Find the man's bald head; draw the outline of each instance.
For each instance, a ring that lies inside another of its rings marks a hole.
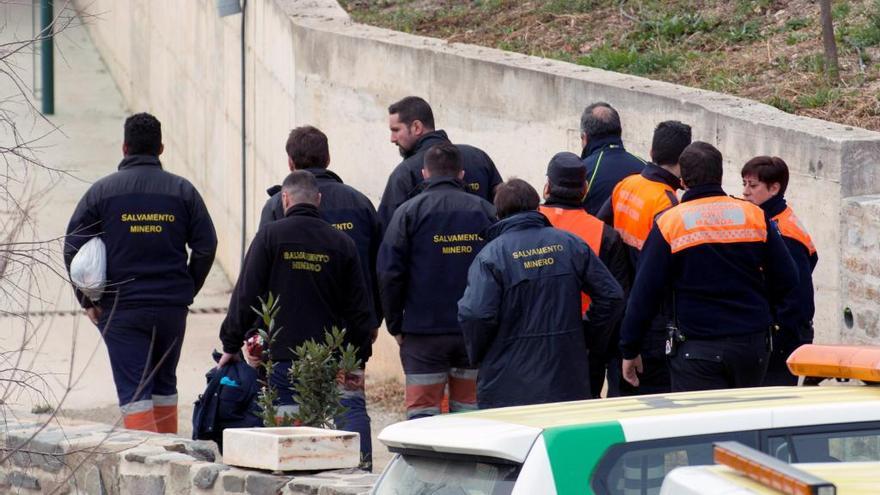
[[[585,140],[595,140],[610,136],[621,136],[622,131],[619,114],[611,105],[605,102],[596,102],[586,107],[581,116],[581,133]]]

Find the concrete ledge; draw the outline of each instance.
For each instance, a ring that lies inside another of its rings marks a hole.
[[[346,495],[368,493],[378,476],[355,469],[318,472],[299,476],[272,475],[265,472],[236,468],[219,463],[219,453],[214,442],[193,441],[174,436],[118,429],[108,425],[78,421],[56,420],[46,424],[46,417],[27,415],[7,415],[5,428],[0,428],[0,457],[9,450],[13,451],[8,461],[0,465],[0,493],[81,493],[90,495],[235,494],[263,495],[292,494]]]

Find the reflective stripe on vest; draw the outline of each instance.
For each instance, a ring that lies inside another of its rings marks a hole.
[[[800,242],[808,251],[810,255],[816,254],[816,249],[810,236],[803,227],[799,220],[790,207],[786,207],[784,211],[772,218],[777,224],[782,235]]]
[[[658,228],[670,247],[672,253],[703,244],[716,244],[758,242],[767,242],[767,227],[763,211],[758,207],[748,202],[723,196],[715,196],[686,202],[670,209],[657,220]]]
[[[573,234],[581,238],[598,257],[601,248],[604,223],[581,208],[570,209],[541,205],[538,210],[547,217],[551,224],[555,227]],[[582,292],[582,311],[586,312],[591,302],[591,298]]]
[[[653,225],[654,219],[657,214],[678,203],[671,200],[675,197],[675,191],[669,185],[647,179],[638,173],[623,179],[614,189],[612,196],[613,224],[624,242],[628,245],[641,250]]]

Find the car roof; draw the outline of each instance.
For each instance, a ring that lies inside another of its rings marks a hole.
[[[677,393],[500,408],[427,418],[396,424],[385,429],[378,438],[390,447],[411,448],[491,456],[520,461],[524,460],[532,443],[542,432],[607,428],[611,423],[620,428],[626,441],[633,441],[727,432],[826,424],[872,421],[880,421],[880,407],[859,407],[870,401],[880,406],[880,388],[861,386],[824,386],[820,387],[770,387]]]
[[[679,495],[694,495],[708,493],[723,495],[775,495],[782,493],[756,481],[726,466],[696,466],[676,468],[666,476],[660,495],[672,494]],[[880,493],[880,478],[877,474],[880,469],[880,462],[849,462],[845,463],[792,464],[792,466],[834,484],[837,488],[836,495],[872,495]]]

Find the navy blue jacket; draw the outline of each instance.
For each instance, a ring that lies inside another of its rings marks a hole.
[[[620,180],[630,175],[640,173],[646,162],[625,150],[622,140],[619,136],[609,136],[589,141],[583,151],[581,157],[587,169],[587,176],[589,183],[589,189],[584,201],[588,213],[597,216],[602,206],[610,197],[614,188]]]
[[[486,235],[488,242],[469,268],[467,288],[458,305],[459,318],[471,364],[479,367],[477,399],[480,408],[486,408],[590,398],[589,368],[585,333],[602,332],[616,319],[623,307],[623,291],[612,275],[582,239],[572,234],[552,227],[546,217],[535,210],[512,215],[492,226]],[[593,301],[583,323],[581,314],[581,291],[589,294]]]
[[[465,192],[462,183],[452,178],[441,177],[429,179],[423,192],[400,206],[394,214],[381,245],[377,265],[380,289],[388,330],[392,335],[412,333],[419,334],[451,334],[460,332],[457,316],[457,301],[465,290],[468,267],[484,244],[481,232],[495,221],[495,209],[489,202],[475,195]]]
[[[397,207],[420,192],[423,180],[422,172],[424,156],[428,149],[437,144],[450,142],[444,130],[437,130],[423,135],[406,155],[404,160],[398,165],[390,175],[378,209],[380,223],[384,233]],[[464,180],[467,190],[492,203],[494,197],[494,189],[503,181],[490,157],[484,151],[472,146],[460,144],[455,146],[460,150],[462,163],[465,173]]]
[[[774,309],[776,320],[783,332],[796,339],[794,344],[811,343],[813,339],[812,321],[815,313],[814,294],[814,287],[812,281],[812,273],[818,261],[817,253],[810,253],[809,249],[797,239],[783,235],[782,237],[797,268],[799,276],[799,284],[784,297]],[[759,205],[771,219],[783,212],[787,206],[785,199],[778,195]]]
[[[319,209],[320,217],[346,234],[354,241],[358,251],[361,269],[368,287],[371,306],[376,327],[380,326],[383,316],[378,291],[377,279],[375,275],[378,249],[381,242],[381,235],[376,211],[371,201],[363,194],[354,188],[343,183],[342,179],[332,171],[320,168],[307,168],[306,170],[315,176],[322,197]],[[266,191],[270,196],[263,207],[259,227],[261,228],[269,222],[284,218],[284,211],[281,199],[281,186],[274,186]]]
[[[188,306],[202,286],[211,268],[217,245],[217,239],[211,218],[200,195],[189,181],[163,170],[158,157],[150,155],[132,155],[124,158],[118,166],[118,171],[99,180],[90,187],[78,204],[68,224],[64,255],[67,268],[78,250],[93,236],[101,236],[107,251],[107,288],[100,302],[102,307],[135,307],[145,305]],[[84,308],[95,305],[77,290],[77,298]],[[187,260],[187,245],[192,252]]]
[[[767,332],[773,321],[771,306],[798,284],[797,270],[777,228],[769,218],[765,218],[767,229],[767,242],[705,243],[672,254],[670,246],[655,223],[642,250],[635,280],[627,306],[621,333],[621,350],[624,358],[631,359],[640,353],[645,330],[649,328],[661,302],[671,290],[673,301],[672,313],[682,333],[689,339],[707,339]],[[720,186],[709,185],[690,188],[682,197],[682,204],[695,199],[726,195]]]
[[[371,354],[371,334],[375,326],[370,307],[368,293],[360,267],[356,248],[352,239],[321,219],[317,208],[307,204],[298,204],[288,209],[284,219],[268,223],[258,231],[250,246],[237,282],[231,296],[227,315],[221,326],[220,335],[224,352],[237,353],[242,346],[246,333],[254,327],[257,316],[250,307],[259,307],[258,297],[265,301],[269,292],[280,298],[280,309],[275,319],[278,331],[275,341],[269,350],[272,360],[290,360],[294,358],[293,349],[308,340],[323,341],[325,332],[335,326],[346,329],[346,340],[359,348],[359,357],[365,362]]]

